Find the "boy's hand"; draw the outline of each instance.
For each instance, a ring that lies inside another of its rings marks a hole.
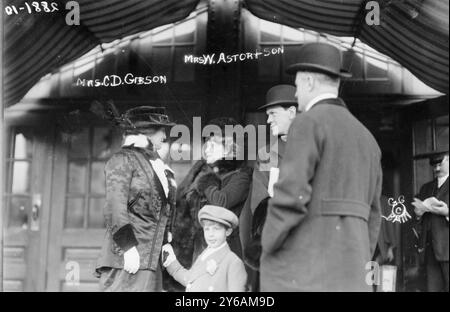
[[[162,248],[162,257],[163,265],[164,267],[168,267],[172,262],[176,260],[176,257],[173,249],[171,245],[169,244],[164,244]]]

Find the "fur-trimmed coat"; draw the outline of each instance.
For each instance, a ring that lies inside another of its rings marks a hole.
[[[231,210],[239,217],[240,213],[248,195],[251,178],[251,169],[241,164],[243,162],[222,160],[217,162],[212,166],[203,161],[198,161],[194,165],[178,188],[177,197],[177,205],[175,221],[173,227],[173,239],[172,244],[178,260],[185,268],[190,268],[198,256],[206,247],[201,226],[198,221],[198,211],[206,204],[211,204],[221,206]],[[242,253],[239,235],[239,229],[235,229],[228,239],[229,246],[234,253],[240,257]]]
[[[123,253],[133,247],[136,247],[140,256],[140,270],[149,270],[156,271],[159,264],[162,246],[166,239],[166,234],[169,229],[176,198],[176,188],[173,173],[166,170],[165,173],[169,183],[169,191],[166,197],[162,184],[151,162],[159,158],[158,153],[146,149],[127,146],[115,153],[105,165],[106,187],[106,203],[104,209],[104,214],[106,226],[106,233],[96,268],[96,275],[99,276],[103,268],[111,268],[122,269],[124,264]]]

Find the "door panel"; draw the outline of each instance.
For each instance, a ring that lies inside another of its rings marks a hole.
[[[121,137],[119,133],[109,127],[94,127],[85,126],[76,133],[57,137],[55,145],[55,156],[53,186],[54,191],[50,234],[47,291],[98,291],[98,280],[93,274],[105,232],[104,226],[103,207],[105,200],[105,189],[104,166],[109,157],[120,147]]]
[[[48,222],[49,210],[48,201],[51,158],[47,157],[49,153],[49,143],[52,139],[52,129],[43,130],[32,127],[13,126],[8,129],[6,155],[6,181],[3,201],[4,221],[4,271],[3,283],[4,291],[36,291],[43,290],[45,281],[46,239],[48,232]]]

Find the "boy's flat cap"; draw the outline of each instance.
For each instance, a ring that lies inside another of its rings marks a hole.
[[[231,211],[223,207],[212,205],[205,205],[200,210],[198,214],[198,219],[200,223],[202,219],[203,220],[209,220],[217,222],[234,229],[238,226],[238,217]]]

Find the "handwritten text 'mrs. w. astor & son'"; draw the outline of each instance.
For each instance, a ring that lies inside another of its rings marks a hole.
[[[240,61],[253,60],[257,60],[262,57],[265,57],[284,53],[284,47],[280,47],[271,49],[265,48],[261,51],[256,51],[253,53],[249,52],[245,53],[231,54],[222,53],[218,54],[205,54],[201,56],[185,55],[184,60],[185,63],[188,63],[204,65],[209,65],[225,63],[231,63]]]

